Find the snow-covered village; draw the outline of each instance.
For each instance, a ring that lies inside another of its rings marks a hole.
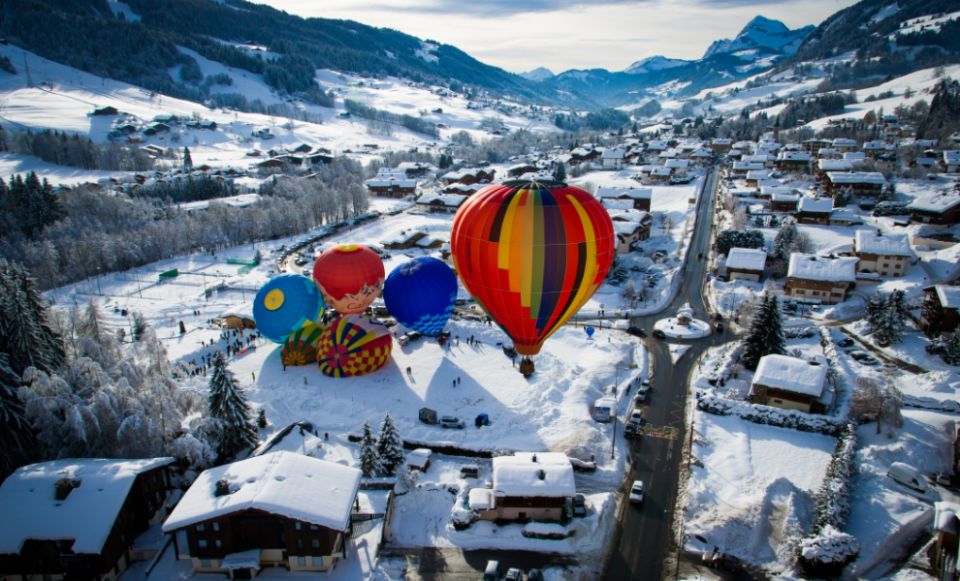
[[[559,1],[466,7],[431,1],[415,5],[225,0],[5,0],[0,12],[0,581],[250,579],[409,580],[833,579],[956,580],[960,566],[960,31],[960,7],[952,0],[709,3],[650,1],[651,21],[635,3]],[[606,32],[617,45],[591,41]]]

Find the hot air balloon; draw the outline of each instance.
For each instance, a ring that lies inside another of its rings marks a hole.
[[[387,308],[395,319],[405,326],[429,336],[439,336],[453,311],[457,294],[456,274],[442,261],[431,257],[419,257],[404,263],[393,270],[385,281],[383,292],[383,297]]]
[[[274,277],[261,287],[256,296],[253,307],[254,320],[261,335],[277,343],[283,343],[287,337],[309,323],[315,322],[321,315],[325,308],[324,301],[315,282],[308,278],[297,274],[286,274]]]
[[[315,363],[318,358],[318,352],[317,345],[323,329],[315,323],[308,323],[287,337],[283,343],[281,354],[281,360],[284,366],[300,366]]]
[[[528,358],[538,353],[544,341],[573,315],[597,290],[611,267],[615,249],[615,237],[611,220],[602,205],[591,195],[582,189],[564,184],[515,181],[489,186],[468,198],[455,215],[451,236],[451,249],[456,270],[466,289],[513,340],[516,351]]]
[[[588,339],[592,339],[593,336],[595,332],[595,328],[591,326],[586,326],[585,329],[586,334],[588,337]]]
[[[314,279],[319,287],[328,306],[336,309],[339,314],[349,314],[362,313],[381,293],[384,284],[385,272],[382,260],[375,252],[363,245],[338,245],[325,251],[315,261],[313,272]]]
[[[325,327],[318,344],[318,363],[321,372],[330,377],[350,377],[363,375],[375,371],[384,365],[390,357],[392,349],[392,337],[385,326],[358,315],[338,316]]]

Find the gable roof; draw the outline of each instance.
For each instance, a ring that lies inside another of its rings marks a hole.
[[[735,247],[730,249],[727,257],[726,264],[727,269],[734,268],[755,271],[763,271],[765,266],[765,261],[767,257],[767,253],[761,249],[745,248]]]
[[[599,186],[595,195],[600,199],[614,199],[627,198],[635,200],[644,199],[648,200],[652,198],[652,188],[640,188],[628,187],[624,188]]]
[[[879,235],[875,231],[862,229],[855,232],[855,249],[857,253],[866,253],[887,256],[911,256],[913,255],[906,235],[891,234]]]
[[[851,257],[829,258],[795,252],[791,254],[788,269],[788,278],[834,282],[855,282],[857,258]]]
[[[191,486],[163,525],[163,531],[167,533],[201,522],[229,514],[253,509],[341,531],[346,530],[349,525],[352,506],[358,491],[361,473],[358,469],[286,451],[278,451],[205,470]],[[222,479],[229,481],[231,494],[215,496],[216,483]]]
[[[773,354],[761,357],[753,378],[752,385],[759,385],[814,397],[820,397],[826,382],[826,368],[822,365],[813,365],[804,360],[789,356]]]
[[[19,553],[24,542],[29,539],[40,540],[75,539],[71,549],[76,553],[97,554],[101,552],[137,476],[147,471],[174,463],[174,458],[165,457],[152,459],[128,460],[94,459],[64,459],[34,464],[19,468],[0,485],[0,511],[6,524],[0,527],[0,553]],[[55,483],[64,478],[79,480],[80,484],[63,500],[55,500]]]
[[[560,497],[575,496],[576,490],[572,466],[566,454],[551,452],[540,452],[538,453],[516,453],[512,456],[503,456],[492,458],[493,474],[493,488],[495,496],[550,497]],[[541,470],[544,477],[540,478]]]

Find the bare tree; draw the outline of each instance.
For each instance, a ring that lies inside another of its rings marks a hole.
[[[856,388],[853,397],[852,411],[860,421],[877,421],[876,433],[880,435],[883,424],[887,425],[888,433],[892,434],[893,429],[901,427],[903,423],[901,412],[902,400],[902,394],[890,383],[889,379],[877,380],[865,377],[858,377],[855,383]]]

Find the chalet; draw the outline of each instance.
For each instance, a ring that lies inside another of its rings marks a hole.
[[[453,183],[443,187],[441,191],[446,194],[456,194],[465,196],[469,196],[488,186],[490,184],[472,183],[474,184]]]
[[[910,222],[940,225],[948,225],[960,223],[960,193],[942,192],[917,198],[906,207],[910,213]]]
[[[844,159],[825,159],[821,158],[816,161],[814,167],[814,175],[817,180],[822,182],[825,179],[828,172],[849,172],[853,171],[854,165],[852,161]]]
[[[402,162],[397,166],[396,171],[401,172],[408,178],[418,178],[426,176],[432,172],[434,168],[431,164],[419,162]]]
[[[921,311],[920,327],[929,337],[935,337],[943,333],[955,332],[960,326],[960,286],[936,285],[924,288],[924,300]]]
[[[649,239],[652,227],[653,220],[650,213],[631,209],[623,210],[612,210],[608,209],[618,241],[616,250],[617,254],[624,254],[631,250],[634,243]]]
[[[331,152],[321,149],[305,155],[305,159],[311,167],[314,167],[332,163],[335,159]]]
[[[147,127],[144,131],[144,135],[149,136],[154,136],[160,134],[169,132],[171,128],[168,124],[160,122],[156,122]]]
[[[772,169],[775,165],[775,160],[776,158],[766,153],[758,154],[745,155],[741,157],[741,162],[760,164],[765,168]]]
[[[253,329],[257,327],[253,316],[253,304],[249,302],[220,313],[214,320],[220,327],[228,329]]]
[[[464,168],[446,173],[439,179],[447,184],[459,183],[469,185],[479,183],[491,183],[495,178],[495,170],[484,168]]]
[[[776,160],[776,165],[777,169],[787,172],[807,173],[810,171],[811,157],[810,153],[802,151],[781,151]]]
[[[804,196],[800,198],[797,208],[797,221],[801,223],[810,224],[820,224],[824,225],[828,224],[833,210],[833,200],[830,198],[813,198]]]
[[[570,152],[569,164],[573,166],[591,162],[600,157],[601,153],[595,149],[579,147]]]
[[[797,213],[800,196],[792,193],[772,193],[770,196],[770,210],[774,212],[791,213]]]
[[[632,188],[634,187],[623,188],[607,187],[601,186],[597,188],[596,196],[601,202],[612,199],[619,200],[627,200],[632,202],[633,209],[645,211],[649,212],[652,198],[652,189],[648,188]]]
[[[383,247],[390,250],[399,250],[415,248],[431,248],[440,247],[443,243],[441,240],[433,238],[423,231],[413,230],[401,231],[401,236],[382,242]]]
[[[432,213],[447,213],[454,214],[468,197],[464,195],[454,194],[425,194],[419,197],[416,203],[418,207],[423,208]]]
[[[614,148],[604,150],[601,156],[602,169],[617,170],[622,169],[624,161],[624,152],[622,149]]]
[[[743,248],[735,247],[730,249],[725,264],[728,280],[745,280],[759,282],[763,274],[767,255],[763,249]]]
[[[114,116],[119,114],[119,111],[115,107],[111,106],[105,106],[103,107],[96,108],[88,115],[93,116]]]
[[[813,413],[822,413],[826,410],[822,400],[827,383],[826,366],[789,356],[773,354],[761,357],[753,378],[748,399],[752,402],[775,407]]]
[[[672,171],[670,168],[663,166],[651,166],[649,173],[644,180],[645,183],[668,183],[672,175]]]
[[[832,146],[832,140],[816,138],[812,138],[802,142],[802,145],[805,150],[811,153],[815,153],[824,148],[828,148]]]
[[[170,483],[166,468],[175,462],[172,457],[134,460],[94,459],[63,459],[20,467],[0,485],[0,511],[6,524],[0,527],[0,578],[5,580],[56,579],[115,580],[125,571],[133,557],[150,559],[152,554],[135,554],[131,549],[135,538],[164,517]]]
[[[829,304],[843,302],[846,298],[846,293],[855,286],[857,258],[852,257],[830,258],[795,252],[791,254],[788,267],[787,279],[784,292],[788,296]]]
[[[834,197],[841,189],[848,190],[855,196],[876,198],[880,196],[887,184],[886,180],[880,172],[827,172],[824,186],[827,194]]]
[[[742,177],[747,175],[751,171],[760,171],[765,169],[765,164],[758,162],[753,162],[739,161],[732,164],[730,170],[730,175]]]
[[[823,147],[816,151],[817,159],[838,159],[842,158],[842,152],[835,148],[831,147]]]
[[[759,181],[771,178],[771,170],[764,169],[760,170],[749,170],[745,176],[746,186],[753,187],[759,188]]]
[[[715,152],[719,155],[725,154],[731,150],[733,142],[732,139],[726,138],[715,138],[711,140],[709,147]]]
[[[669,159],[665,161],[664,166],[671,169],[674,177],[682,177],[686,175],[691,162],[687,159]]]
[[[519,452],[511,456],[500,456],[492,459],[492,488],[472,488],[468,497],[470,507],[483,520],[536,521],[550,521],[559,522],[565,518],[567,503],[576,493],[573,471],[569,458],[565,454],[553,452],[523,453]]]
[[[837,138],[832,141],[831,146],[837,149],[842,152],[853,152],[857,150],[857,144],[856,140],[847,138]]]
[[[943,152],[943,170],[948,173],[956,173],[960,172],[960,150],[948,150]]]
[[[401,172],[390,170],[385,168],[381,168],[375,177],[364,181],[369,192],[375,195],[393,198],[402,198],[416,193],[418,183],[416,179],[406,177],[405,172]]]
[[[872,141],[864,142],[862,149],[866,157],[873,159],[883,159],[895,154],[896,149],[894,145],[881,140],[876,140]]]
[[[521,163],[508,167],[507,172],[508,176],[512,178],[518,178],[528,173],[538,172],[539,168],[533,164],[527,163]]]
[[[329,571],[338,559],[346,558],[346,540],[352,534],[351,515],[356,504],[361,474],[357,469],[287,451],[278,451],[205,470],[191,486],[163,525],[163,532],[173,535],[177,557],[187,556],[191,559],[194,573],[218,572],[228,574],[232,578],[251,578],[264,566],[284,566],[293,571]],[[179,546],[184,536],[186,546]]]
[[[857,230],[854,239],[854,254],[859,260],[857,267],[857,272],[872,272],[882,276],[899,277],[905,273],[913,254],[906,236],[894,234],[881,235],[879,231],[863,230]]]
[[[770,200],[774,195],[793,194],[796,192],[795,188],[789,186],[785,186],[779,183],[779,180],[778,183],[774,185],[764,185],[760,186],[759,191],[758,198],[766,200]]]

